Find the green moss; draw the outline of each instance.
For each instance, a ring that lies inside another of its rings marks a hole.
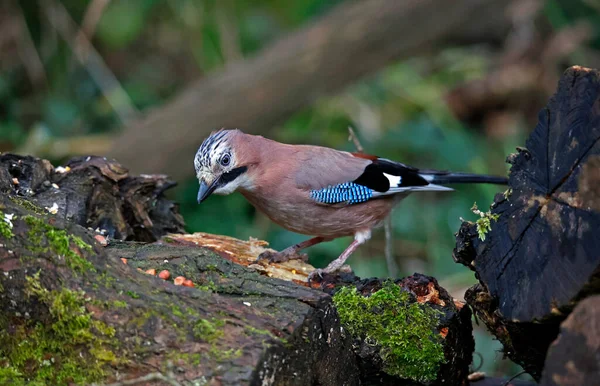
[[[136,326],[138,329],[143,328],[146,323],[148,323],[149,320],[154,317],[158,317],[158,315],[157,311],[149,309],[139,314],[134,318],[132,319],[131,324]]]
[[[202,340],[208,343],[212,343],[217,339],[223,336],[224,332],[223,331],[224,321],[214,318],[210,321],[205,319],[200,319],[194,324],[193,329],[194,337],[198,339]]]
[[[27,278],[25,290],[26,295],[35,298],[48,307],[51,320],[45,323],[24,320],[20,323],[11,323],[12,331],[7,332],[8,322],[4,320],[0,322],[0,384],[5,384],[2,380],[10,380],[11,384],[46,385],[44,384],[65,385],[70,383],[85,384],[101,380],[106,376],[105,365],[118,362],[113,349],[119,344],[114,337],[115,330],[101,321],[93,319],[85,306],[87,301],[83,292],[78,292],[63,288],[59,290],[49,291],[41,285],[37,276]]]
[[[87,271],[95,272],[95,269],[91,263],[72,249],[71,244],[81,251],[92,251],[92,247],[80,238],[76,236],[68,234],[65,230],[58,229],[31,215],[27,215],[22,218],[29,227],[28,235],[29,239],[28,249],[32,252],[37,253],[41,253],[52,252],[60,257],[64,258],[66,265],[73,270],[80,273]]]
[[[252,326],[245,326],[245,330],[247,334],[262,335],[267,336],[272,338],[276,338],[274,334],[271,332],[267,330],[263,329],[258,329]]]
[[[112,306],[115,308],[127,308],[127,304],[128,305],[125,301],[116,300],[112,302]]]
[[[126,290],[126,294],[132,298],[135,299],[139,299],[140,297],[140,296],[137,292],[128,290],[127,292]]]
[[[9,199],[16,204],[29,211],[35,213],[39,215],[46,215],[47,213],[45,210],[40,207],[36,205],[30,201],[24,198],[12,195],[8,195]]]
[[[214,345],[209,349],[209,356],[213,359],[218,362],[227,361],[227,360],[236,359],[242,356],[242,349],[233,349],[224,350],[220,349]]]
[[[481,217],[476,221],[476,225],[479,237],[481,241],[485,241],[487,232],[491,231],[491,221],[497,221],[499,217],[499,214],[492,214],[491,211],[485,212],[485,213],[479,210],[475,202],[471,210],[473,213]]]
[[[202,291],[213,292],[217,292],[217,288],[213,280],[209,280],[207,284],[203,285],[200,285],[195,288],[197,288]]]
[[[24,379],[23,374],[13,367],[11,366],[5,366],[0,362],[0,385],[14,385],[18,386],[26,384]]]
[[[171,307],[171,311],[172,315],[177,316],[175,317],[183,318],[184,316],[184,315],[180,308],[176,305],[172,305]]]
[[[98,281],[103,283],[106,289],[108,289],[113,288],[116,281],[115,277],[105,271],[101,273],[98,277]]]
[[[0,210],[0,236],[4,237],[6,239],[11,239],[14,235],[12,231],[12,227],[13,227],[12,223],[10,220],[10,218],[6,218],[4,213]]]
[[[438,323],[438,317],[441,313],[416,303],[409,303],[409,294],[393,283],[388,280],[381,289],[368,297],[364,297],[354,288],[343,287],[332,297],[343,325],[355,339],[365,340],[379,346],[380,350],[379,354],[383,361],[385,370],[388,374],[421,382],[425,382],[435,380],[440,366],[445,359],[440,335],[436,332]]]

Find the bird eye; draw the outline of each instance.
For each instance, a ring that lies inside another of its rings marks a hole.
[[[220,160],[221,165],[223,166],[227,166],[229,165],[231,160],[229,155],[227,154],[225,154]]]

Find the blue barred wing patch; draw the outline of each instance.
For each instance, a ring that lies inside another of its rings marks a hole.
[[[320,203],[329,204],[333,204],[345,202],[349,204],[363,203],[373,197],[373,192],[370,188],[350,182],[344,183],[317,190],[311,190],[310,194],[311,198]]]

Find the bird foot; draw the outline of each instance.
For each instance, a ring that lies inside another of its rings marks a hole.
[[[334,264],[330,264],[330,265],[323,269],[320,268],[316,269],[309,274],[306,281],[310,284],[313,281],[317,281],[322,282],[326,275],[332,275],[345,274],[352,273],[352,269],[348,266],[339,266]],[[334,278],[330,278],[326,280],[331,280]]]
[[[295,252],[291,251],[284,251],[279,252],[265,251],[259,255],[256,261],[258,262],[261,260],[266,260],[270,263],[281,263],[286,262],[290,260],[300,260],[306,262],[308,261],[308,255],[304,253]]]
[[[318,281],[321,281],[323,278],[323,274],[328,273],[323,269],[317,268],[319,269],[316,269],[309,274],[307,278],[307,281],[309,284],[316,279],[318,279]]]

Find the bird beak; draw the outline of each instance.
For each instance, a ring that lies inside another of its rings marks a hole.
[[[203,180],[200,181],[200,185],[197,197],[197,200],[199,204],[203,201],[210,196],[217,187],[217,185],[218,179],[215,179],[212,183],[208,184]]]

